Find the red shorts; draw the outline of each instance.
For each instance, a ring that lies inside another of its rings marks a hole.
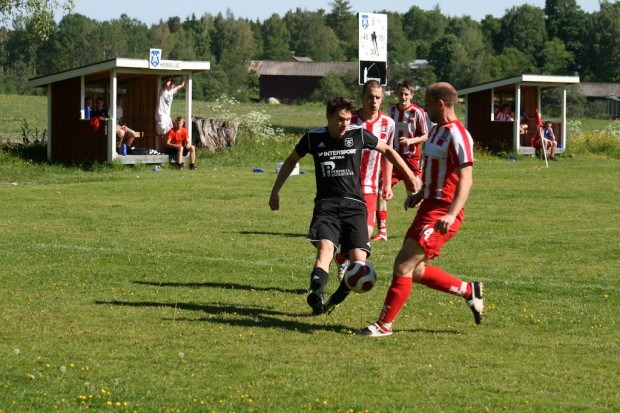
[[[367,219],[367,226],[374,226],[375,222],[375,218],[377,207],[377,194],[363,194],[368,214]]]
[[[413,173],[417,177],[421,177],[422,173],[418,165],[418,159],[414,160],[413,158],[404,157],[402,158]],[[396,185],[400,181],[404,181],[405,177],[399,169],[395,167],[392,174],[391,183],[392,187]]]
[[[406,233],[406,238],[410,238],[417,241],[425,252],[428,259],[432,259],[439,256],[442,246],[456,234],[461,227],[464,216],[464,208],[458,213],[455,221],[450,227],[447,233],[443,234],[439,231],[434,229],[435,222],[447,213],[450,205],[448,203],[425,199],[421,204],[415,217],[413,222]]]

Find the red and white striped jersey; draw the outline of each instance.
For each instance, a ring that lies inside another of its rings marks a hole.
[[[431,130],[422,151],[424,194],[424,199],[435,199],[450,203],[454,198],[459,178],[456,172],[457,168],[465,164],[474,162],[473,147],[473,140],[470,134],[458,120],[455,120],[443,125],[435,125]]]
[[[425,111],[419,106],[412,103],[406,109],[400,110],[398,104],[391,105],[388,110],[388,115],[395,121],[396,127],[396,132],[393,144],[394,149],[400,154],[406,157],[420,159],[420,144],[408,145],[402,145],[398,142],[400,137],[405,137],[410,138],[422,136],[428,132]]]
[[[360,177],[363,194],[377,194],[379,177],[380,166],[382,154],[375,150],[363,149],[360,173]],[[351,121],[351,125],[356,125],[370,132],[388,145],[392,147],[395,130],[395,124],[392,118],[379,111],[378,117],[373,121],[365,121],[358,110],[352,117]]]

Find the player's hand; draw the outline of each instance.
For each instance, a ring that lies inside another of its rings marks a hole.
[[[422,202],[423,196],[423,191],[419,191],[412,194],[407,197],[404,203],[404,209],[406,210],[409,208],[413,208],[417,206]]]
[[[392,199],[393,197],[393,191],[390,186],[389,188],[384,187],[382,190],[382,199],[386,201],[388,201]]]
[[[454,222],[456,220],[456,216],[451,214],[446,214],[437,220],[434,227],[436,230],[440,231],[440,233],[445,235],[448,231],[450,227]]]
[[[403,136],[399,138],[399,143],[404,146],[408,146],[408,138]]]
[[[422,187],[422,180],[418,177],[414,176],[412,173],[409,177],[408,175],[408,181],[405,181],[406,187],[408,192],[416,193],[417,192],[421,191]]]
[[[279,194],[272,194],[270,197],[269,201],[269,205],[272,211],[279,210]]]

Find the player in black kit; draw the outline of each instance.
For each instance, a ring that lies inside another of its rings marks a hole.
[[[338,247],[343,255],[351,262],[364,261],[371,253],[367,227],[367,211],[361,190],[360,175],[360,165],[363,148],[373,149],[382,153],[407,177],[406,186],[416,191],[420,190],[421,184],[394,149],[363,128],[350,125],[352,114],[355,110],[354,104],[349,98],[335,97],[328,100],[326,107],[327,126],[311,130],[303,136],[282,166],[274,184],[269,201],[271,210],[278,210],[280,206],[279,191],[300,159],[307,154],[314,156],[316,187],[315,205],[308,235],[309,240],[317,249],[317,256],[310,278],[310,287],[307,301],[315,315],[330,312],[346,298],[350,291],[343,281],[328,300],[324,302],[324,288],[327,283],[330,264]]]

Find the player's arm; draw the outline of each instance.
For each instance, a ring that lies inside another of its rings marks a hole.
[[[279,172],[275,182],[272,189],[269,201],[269,205],[272,210],[279,210],[279,192],[282,187],[290,175],[293,171],[296,165],[301,158],[294,149],[292,152],[284,162]]]
[[[428,139],[428,133],[424,133],[423,135],[418,136],[408,139],[408,144],[411,145],[422,143],[427,141]]]
[[[377,145],[375,149],[385,155],[386,158],[404,174],[407,178],[405,182],[407,189],[416,192],[420,190],[422,185],[421,180],[413,175],[413,172],[409,169],[404,161],[392,147],[387,145],[384,141],[379,140]]]
[[[381,156],[381,175],[383,184],[382,185],[382,199],[387,200],[385,201],[392,199],[393,193],[391,185],[391,181],[393,169],[393,164],[386,159],[386,156]]]
[[[459,178],[454,198],[446,214],[435,222],[435,229],[439,230],[442,234],[445,234],[456,219],[457,214],[463,209],[468,198],[471,187],[473,183],[473,165],[470,163],[466,163],[457,169],[457,174]]]

